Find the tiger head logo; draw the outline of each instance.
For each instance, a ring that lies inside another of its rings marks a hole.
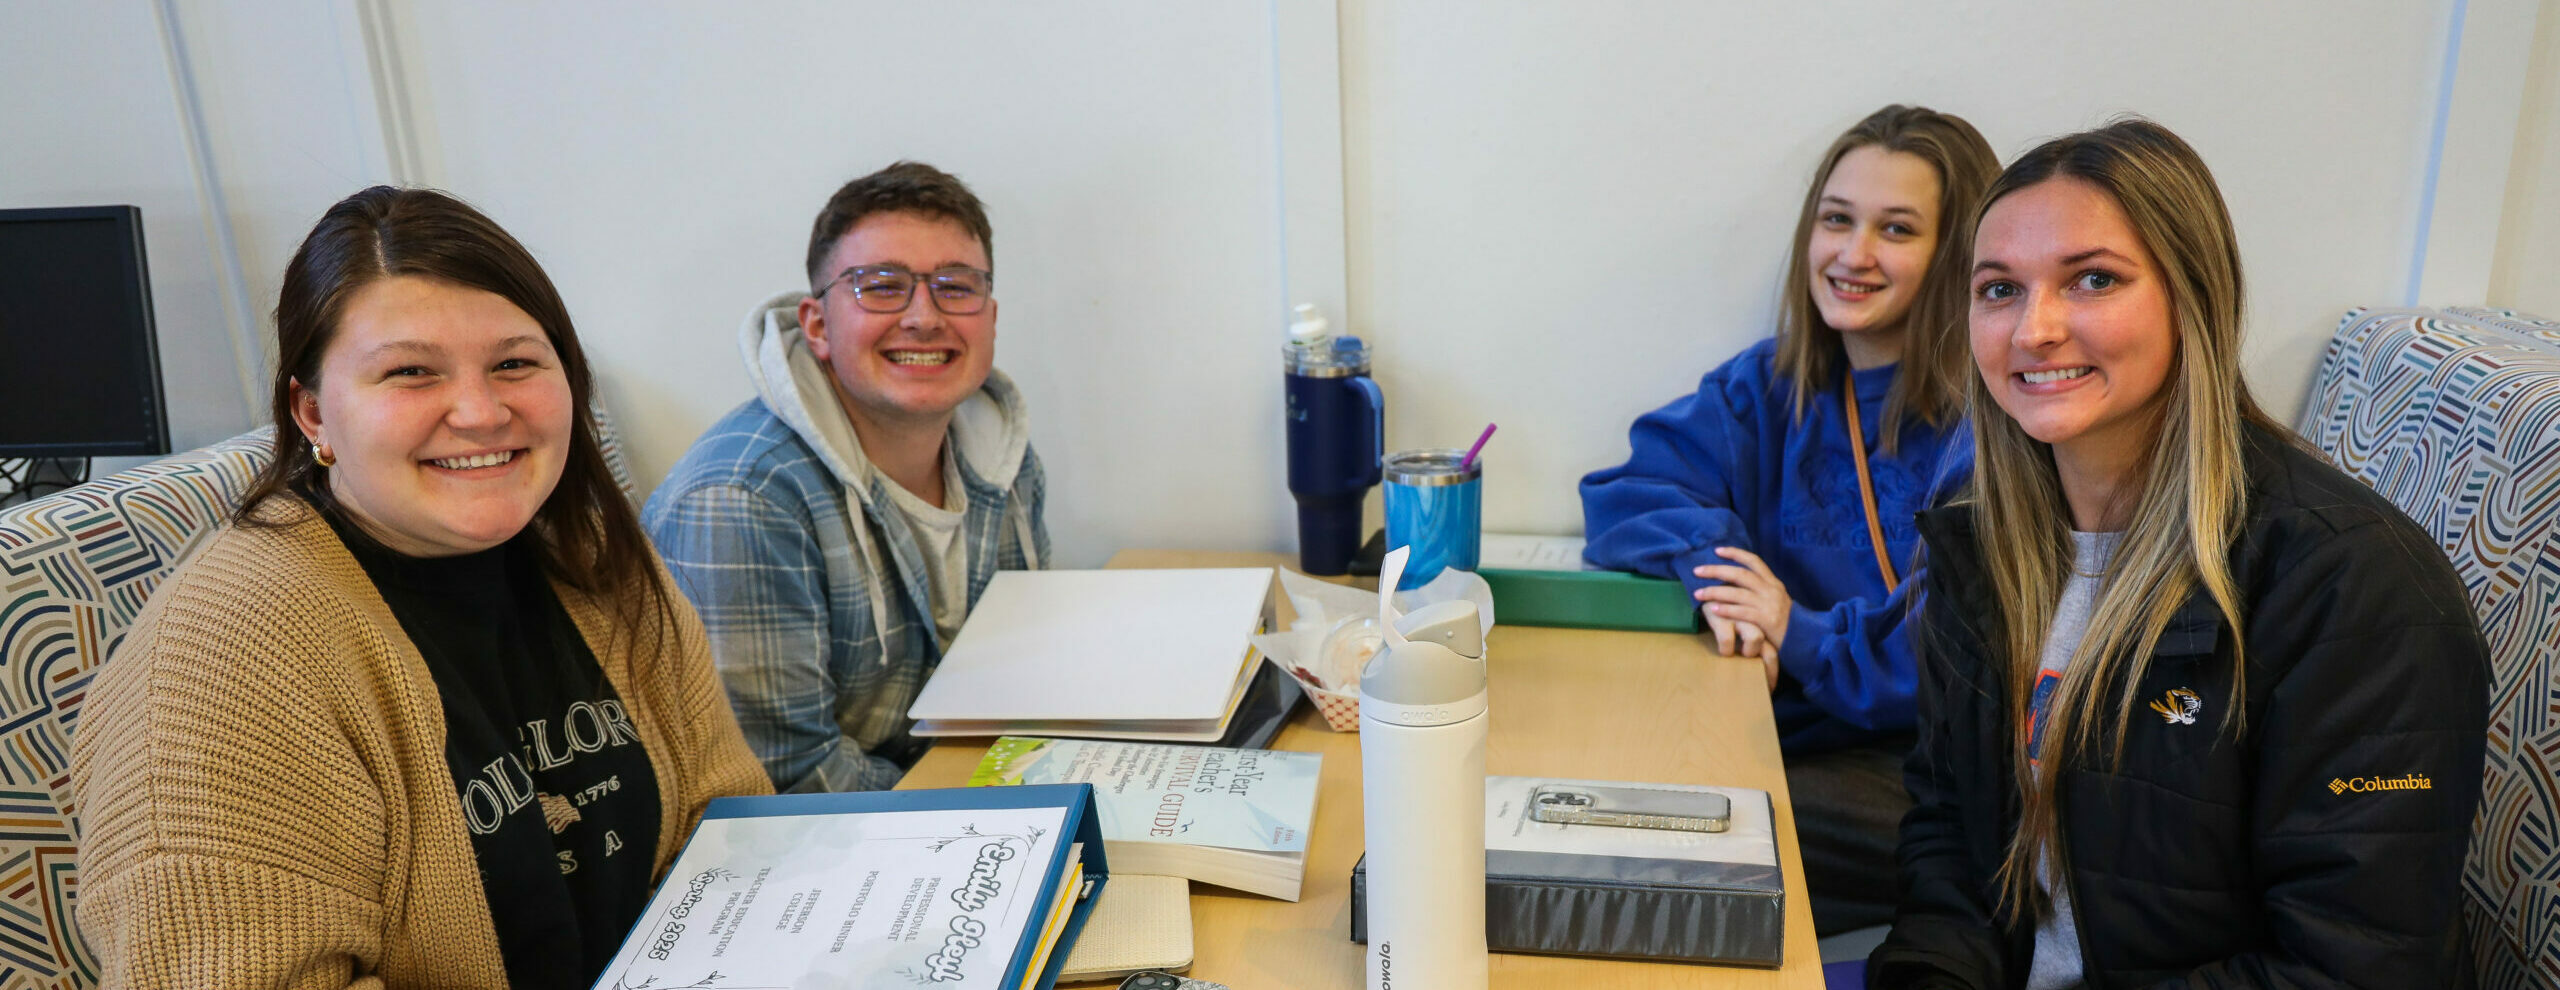
[[[2203,705],[2201,698],[2194,692],[2186,688],[2177,688],[2167,691],[2163,699],[2149,702],[2149,707],[2161,715],[2168,724],[2195,724]]]

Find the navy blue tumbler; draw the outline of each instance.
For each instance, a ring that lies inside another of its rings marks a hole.
[[[1288,485],[1297,503],[1301,569],[1312,576],[1345,574],[1361,543],[1362,510],[1367,492],[1380,482],[1383,451],[1383,396],[1371,377],[1368,348],[1358,337],[1342,336],[1284,344]]]

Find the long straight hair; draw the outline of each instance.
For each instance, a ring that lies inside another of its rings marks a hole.
[[[2073,558],[2072,526],[2049,445],[2034,440],[1995,401],[1979,373],[1970,382],[1977,451],[1975,518],[2002,619],[2011,725],[2019,727],[2012,769],[2023,796],[2020,824],[1995,879],[2004,909],[2013,920],[2026,908],[2043,918],[2052,908],[2036,881],[2036,863],[2061,851],[2056,786],[2066,764],[2085,765],[2104,748],[2110,761],[2121,762],[2125,726],[2157,640],[2175,612],[2200,588],[2233,630],[2232,693],[2217,731],[2241,732],[2245,665],[2238,655],[2243,614],[2227,557],[2247,509],[2242,450],[2247,424],[2284,431],[2255,404],[2241,372],[2240,351],[2243,286],[2240,258],[2228,210],[2205,163],[2185,141],[2149,120],[2122,117],[2106,127],[2049,141],[2013,162],[1991,187],[1967,232],[1968,244],[1982,216],[2008,194],[2050,181],[2084,182],[2113,198],[2155,261],[2168,293],[2175,360],[2149,454],[2132,492],[2131,522],[2105,571],[2096,605],[2046,710],[2042,753],[2029,751],[2032,688]]]
[[[1980,133],[1962,117],[1899,104],[1882,107],[1839,136],[1824,154],[1805,195],[1782,286],[1774,378],[1793,384],[1793,415],[1801,419],[1809,397],[1839,389],[1847,360],[1840,333],[1823,321],[1813,301],[1808,253],[1823,190],[1841,159],[1854,149],[1871,146],[1920,157],[1934,168],[1940,181],[1936,248],[1904,322],[1905,343],[1899,369],[1886,398],[1879,434],[1884,451],[1892,453],[1907,418],[1942,427],[1964,413],[1960,402],[1966,355],[1967,271],[1971,263],[1956,234],[1997,171],[1997,157]]]
[[[421,277],[499,295],[536,320],[559,358],[573,398],[572,437],[561,477],[532,520],[542,567],[548,576],[592,596],[610,600],[623,629],[656,629],[674,613],[657,573],[653,550],[604,458],[591,412],[592,376],[564,302],[538,262],[515,238],[470,205],[436,190],[373,186],[339,201],[322,216],[287,264],[275,314],[279,355],[270,393],[277,454],[251,483],[233,517],[241,526],[277,525],[290,518],[258,511],[277,497],[297,497],[342,523],[346,519],[293,416],[294,383],[317,390],[324,359],[349,301],[365,286],[397,276]]]

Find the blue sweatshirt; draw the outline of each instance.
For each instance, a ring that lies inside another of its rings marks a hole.
[[[1587,539],[1586,560],[1593,566],[1677,579],[1692,591],[1717,583],[1694,575],[1696,566],[1726,562],[1712,551],[1734,545],[1761,555],[1794,602],[1779,654],[1782,677],[1772,702],[1783,752],[1793,754],[1823,752],[1909,731],[1914,727],[1916,670],[1909,625],[1919,618],[1915,514],[1955,493],[1971,475],[1973,454],[1969,423],[1934,428],[1914,418],[1904,424],[1895,454],[1885,456],[1877,439],[1896,365],[1853,373],[1881,526],[1901,583],[1888,594],[1872,548],[1837,385],[1808,398],[1801,421],[1795,417],[1793,384],[1773,380],[1774,340],[1763,340],[1706,376],[1697,391],[1638,419],[1631,429],[1629,462],[1590,474],[1581,481]]]

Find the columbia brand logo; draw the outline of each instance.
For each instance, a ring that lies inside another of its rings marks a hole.
[[[2342,795],[2347,792],[2364,793],[2383,791],[2414,790],[2432,790],[2432,781],[2424,774],[2411,774],[2397,777],[2365,777],[2334,779],[2328,786],[2334,795]]]

